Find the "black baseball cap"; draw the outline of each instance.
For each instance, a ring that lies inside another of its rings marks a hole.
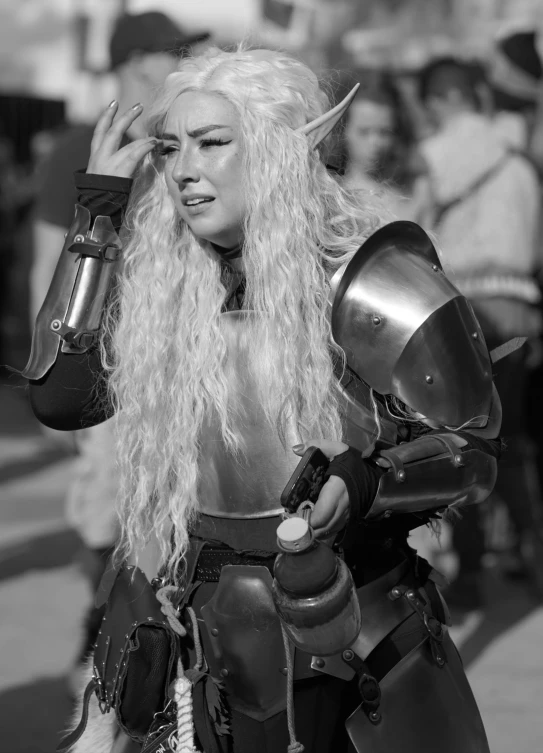
[[[180,56],[192,45],[210,38],[208,32],[192,35],[187,35],[166,15],[157,11],[150,11],[139,14],[124,14],[117,19],[110,41],[110,67],[114,69],[128,60],[132,54],[139,52],[167,52]]]

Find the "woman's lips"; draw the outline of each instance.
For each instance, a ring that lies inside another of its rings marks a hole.
[[[191,216],[197,215],[207,210],[211,206],[214,201],[214,197],[205,197],[205,199],[194,204],[190,204],[184,203],[184,208],[187,213]]]

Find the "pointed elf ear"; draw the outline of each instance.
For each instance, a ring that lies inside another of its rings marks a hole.
[[[309,123],[297,129],[297,132],[302,133],[306,135],[311,149],[316,148],[321,141],[328,135],[347,110],[356,94],[360,84],[356,84],[342,102],[329,111],[325,113]]]

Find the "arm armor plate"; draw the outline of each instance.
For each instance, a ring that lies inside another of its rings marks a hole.
[[[97,339],[105,301],[112,287],[122,247],[118,236],[109,217],[98,215],[91,228],[91,216],[89,210],[76,204],[74,220],[69,230],[47,295],[38,315],[33,335],[30,358],[22,374],[28,379],[37,380],[43,377],[55,363],[60,345],[62,353],[85,353]]]
[[[437,511],[453,505],[461,505],[482,502],[493,489],[497,475],[497,462],[494,457],[480,450],[467,447],[463,450],[455,442],[453,433],[427,435],[411,442],[384,450],[379,454],[390,462],[391,467],[381,478],[377,494],[365,520],[372,520],[396,514],[426,511]]]

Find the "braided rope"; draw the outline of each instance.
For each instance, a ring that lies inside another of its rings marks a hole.
[[[192,684],[185,674],[181,658],[179,658],[177,666],[177,677],[174,684],[174,698],[177,708],[177,753],[198,753],[194,743],[194,730],[192,700]],[[176,586],[171,585],[162,587],[155,595],[161,604],[161,610],[166,617],[173,631],[181,637],[186,637],[187,631],[177,617],[177,611],[170,600],[169,595],[177,591]]]
[[[198,753],[194,743],[194,731],[192,701],[192,684],[184,674],[181,661],[178,662],[178,676],[174,685],[174,699],[177,706],[177,753]]]
[[[296,739],[294,713],[293,675],[293,663],[289,639],[283,624],[281,623],[282,634],[285,651],[287,666],[287,721],[289,737],[290,742],[287,749],[288,753],[304,753],[305,748],[302,743],[298,742]]]

